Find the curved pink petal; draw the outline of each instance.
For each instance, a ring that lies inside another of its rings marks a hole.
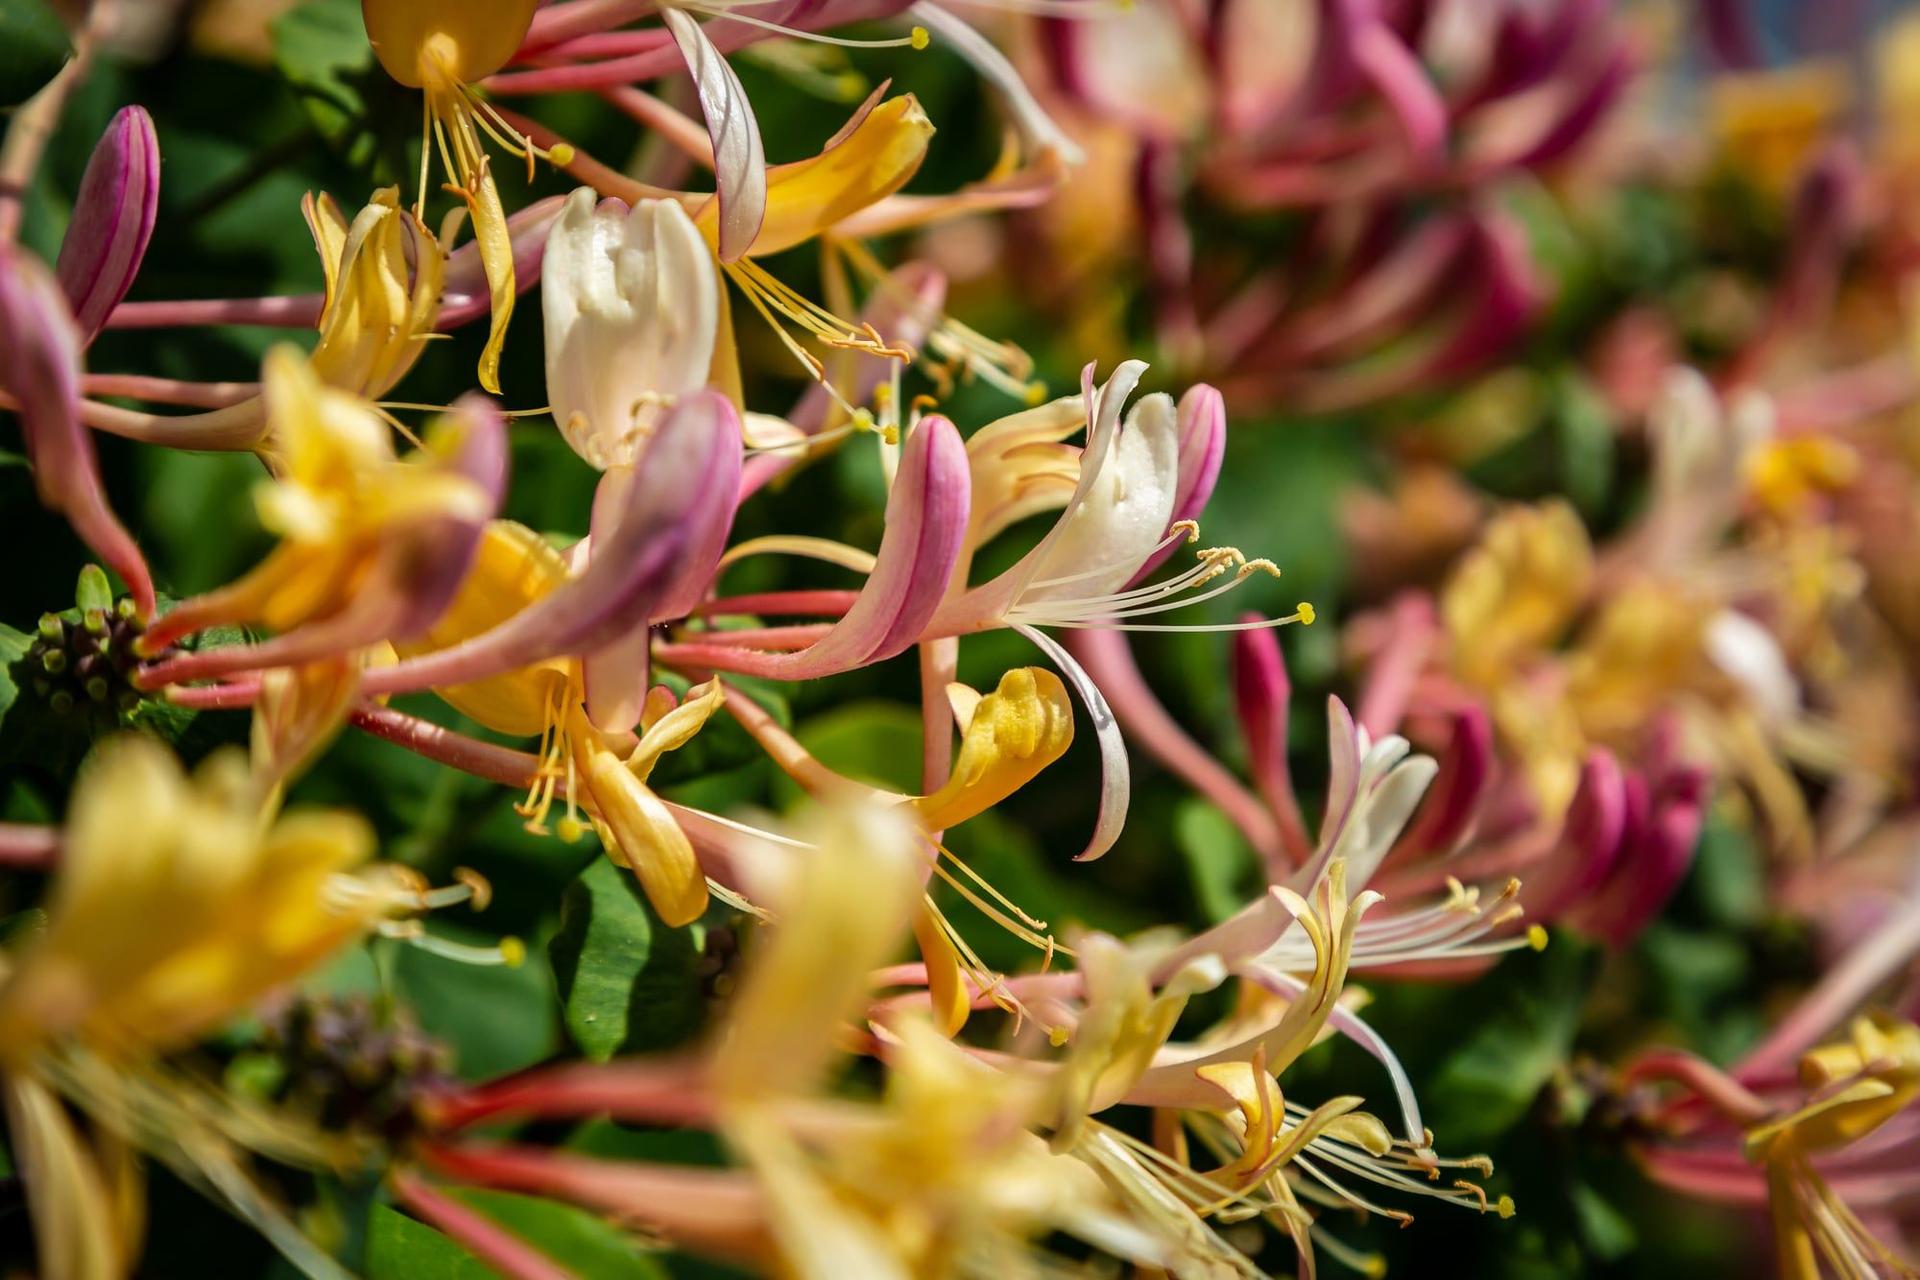
[[[874,569],[852,607],[821,639],[797,653],[770,653],[696,640],[662,649],[662,658],[687,665],[791,680],[816,678],[895,656],[920,639],[946,593],[959,560],[965,536],[970,500],[970,474],[964,445],[955,426],[945,417],[932,415],[922,419],[905,441],[886,511],[886,526]]]
[[[1177,408],[1179,436],[1179,472],[1169,529],[1180,521],[1197,521],[1211,496],[1223,463],[1227,428],[1224,399],[1218,390],[1203,382],[1190,388],[1182,397]],[[1139,584],[1174,552],[1176,545],[1169,545],[1150,556],[1128,586]]]
[[[81,421],[80,379],[82,340],[56,278],[39,260],[15,245],[0,244],[0,387],[15,400],[26,447],[33,462],[36,489],[44,503],[68,517],[81,539],[125,581],[143,619],[154,615],[155,595],[150,573],[136,543],[108,506],[100,481],[91,435]]]

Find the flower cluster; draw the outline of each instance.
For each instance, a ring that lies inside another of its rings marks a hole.
[[[1914,783],[1920,752],[1916,275],[1920,25],[1840,33],[1876,50],[1877,132],[1863,136],[1830,66],[1763,67],[1778,36],[1737,4],[1701,4],[1697,23],[1602,1],[1144,0],[361,0],[190,7],[22,1],[48,65],[20,89],[0,152],[0,391],[39,502],[20,505],[57,574],[86,552],[72,609],[10,591],[29,629],[0,631],[0,1097],[31,1267],[54,1280],[145,1274],[174,1226],[145,1208],[151,1166],[220,1206],[307,1276],[662,1274],[686,1265],[815,1278],[1382,1273],[1425,1199],[1486,1219],[1487,1254],[1549,1247],[1506,1226],[1537,1145],[1632,1155],[1646,1185],[1768,1216],[1783,1276],[1909,1274],[1920,1066]],[[195,71],[287,93],[297,132],[228,173],[185,92]],[[1536,1192],[1596,1256],[1608,1199],[1573,1172]],[[1672,100],[1700,103],[1705,132],[1675,126]]]

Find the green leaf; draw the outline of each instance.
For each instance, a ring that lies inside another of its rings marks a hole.
[[[498,1280],[494,1271],[437,1230],[384,1205],[375,1205],[370,1219],[367,1246],[366,1271],[371,1280]]]
[[[60,71],[71,53],[71,46],[65,29],[43,0],[0,0],[0,108],[14,108],[34,95]]]
[[[0,623],[0,720],[4,718],[18,696],[19,688],[15,678],[14,668],[25,656],[32,642],[32,636]]]
[[[1634,1249],[1639,1239],[1633,1222],[1589,1184],[1583,1182],[1573,1185],[1571,1199],[1580,1235],[1591,1253],[1607,1262],[1615,1261]]]
[[[535,952],[519,967],[476,964],[445,957],[414,946],[399,946],[393,972],[399,989],[419,1017],[422,1029],[452,1046],[460,1075],[468,1079],[487,1078],[523,1068],[548,1058],[560,1047],[558,1031],[551,1015],[553,997],[550,972]],[[459,941],[485,944],[495,940],[479,935],[462,935]],[[435,933],[454,932],[436,924]]]
[[[461,1190],[448,1193],[539,1250],[570,1274],[586,1280],[645,1280],[666,1275],[662,1267],[621,1232],[583,1209],[549,1200],[504,1192]],[[385,1205],[374,1206],[368,1236],[367,1269],[370,1280],[494,1280],[495,1273],[448,1236]]]
[[[565,1028],[588,1059],[603,1062],[618,1053],[664,1048],[683,1042],[699,1029],[706,1009],[695,968],[702,954],[698,926],[671,930],[653,912],[635,876],[600,857],[569,887],[562,901],[561,929],[548,948],[563,1002]]]
[[[1543,954],[1517,954],[1481,982],[1472,1001],[1479,1014],[1464,1042],[1445,1060],[1433,1084],[1422,1095],[1434,1098],[1440,1117],[1433,1126],[1446,1143],[1463,1147],[1483,1143],[1506,1131],[1524,1116],[1534,1098],[1568,1056],[1580,1020],[1586,984],[1596,951],[1561,932]]]
[[[1550,414],[1556,435],[1560,485],[1581,512],[1590,517],[1605,509],[1613,483],[1615,432],[1612,413],[1605,399],[1591,383],[1569,367],[1552,378],[1550,393]]]
[[[1178,803],[1174,815],[1174,838],[1187,867],[1188,878],[1201,913],[1209,922],[1218,923],[1233,915],[1249,900],[1259,867],[1253,852],[1232,822],[1215,805],[1189,796]]]
[[[356,80],[373,69],[374,57],[367,39],[360,5],[353,0],[308,0],[277,18],[271,25],[276,65],[295,90],[314,127],[331,143],[343,148],[358,134],[367,109]]]

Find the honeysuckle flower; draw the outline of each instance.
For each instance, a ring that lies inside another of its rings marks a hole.
[[[1405,1220],[1409,1214],[1377,1205],[1340,1180],[1339,1174],[1510,1216],[1511,1201],[1489,1202],[1477,1184],[1463,1179],[1441,1188],[1426,1185],[1446,1167],[1491,1172],[1486,1159],[1444,1160],[1434,1155],[1396,1063],[1378,1040],[1361,1040],[1389,1064],[1408,1105],[1412,1137],[1398,1142],[1351,1096],[1311,1109],[1283,1100],[1276,1078],[1329,1027],[1371,1036],[1337,1001],[1373,894],[1347,898],[1344,857],[1328,861],[1309,901],[1282,887],[1269,900],[1280,933],[1298,929],[1306,976],[1285,986],[1246,960],[1259,944],[1245,919],[1173,946],[1161,941],[1127,946],[1097,935],[1076,940],[1079,972],[1018,977],[1008,982],[1050,1041],[1066,1050],[1056,1061],[983,1052],[988,1062],[1047,1080],[1056,1150],[1072,1153],[1121,1190],[1140,1217],[1174,1238],[1193,1238],[1177,1229],[1190,1215],[1230,1220],[1262,1213],[1294,1238],[1305,1268],[1311,1269],[1315,1239],[1346,1256],[1299,1205],[1296,1186],[1326,1204],[1321,1188],[1356,1208]],[[1257,994],[1231,1016],[1192,1042],[1169,1040],[1191,996],[1218,986],[1230,976],[1243,977]],[[1092,1116],[1123,1104],[1157,1108],[1151,1146]],[[1213,1156],[1211,1168],[1192,1158],[1190,1134]]]
[[[446,278],[442,249],[417,214],[400,208],[397,187],[377,190],[368,204],[350,223],[329,196],[303,198],[302,209],[326,275],[325,299],[318,321],[319,337],[309,359],[324,383],[374,399],[381,398],[413,367],[432,333]]]
[[[264,397],[279,460],[279,475],[256,490],[258,517],[283,540],[268,558],[235,583],[183,602],[158,620],[143,639],[144,652],[157,653],[179,638],[219,625],[260,625],[279,633],[273,639],[162,659],[145,672],[149,687],[241,671],[294,666],[416,636],[445,609],[468,570],[483,527],[504,494],[506,463],[504,424],[495,410],[477,397],[463,401],[430,431],[414,458],[396,458],[386,422],[365,401],[324,385],[316,371],[296,353],[282,348],[268,355]]]
[[[0,387],[19,416],[27,449],[34,463],[35,488],[43,502],[68,516],[80,537],[126,581],[142,617],[151,616],[156,603],[150,573],[135,541],[111,510],[102,487],[90,433],[81,420],[80,373],[83,338],[57,280],[45,266],[17,245],[0,245]]]
[[[688,839],[645,781],[658,755],[687,741],[719,704],[722,689],[711,682],[701,696],[648,717],[644,705],[619,704],[612,720],[596,718],[597,663],[616,666],[605,677],[623,691],[637,681],[644,692],[648,623],[689,571],[688,558],[709,547],[707,575],[731,514],[739,476],[739,425],[726,401],[713,392],[685,396],[661,424],[639,473],[628,478],[584,568],[575,575],[562,554],[525,526],[495,520],[484,530],[472,568],[444,611],[415,639],[397,644],[406,661],[370,674],[364,687],[375,693],[428,687],[488,727],[515,736],[540,736],[541,748],[521,811],[534,831],[544,832],[550,806],[563,790],[568,808],[559,833],[572,839],[585,829],[575,810],[583,800],[611,859],[633,869],[664,919],[678,926],[699,916],[707,903],[706,882]]]
[[[0,1065],[14,1150],[19,1153],[46,1275],[119,1276],[131,1264],[139,1231],[138,1147],[213,1191],[316,1275],[338,1270],[272,1207],[245,1172],[235,1145],[250,1142],[281,1158],[326,1165],[351,1157],[341,1146],[170,1073],[156,1061],[228,1021],[387,921],[455,898],[423,892],[410,872],[368,863],[374,834],[358,816],[333,810],[278,813],[238,752],[215,753],[190,778],[164,747],[145,737],[127,736],[103,743],[82,769],[61,839],[61,858],[43,927],[18,940],[0,965]],[[63,1095],[94,1117],[102,1134],[90,1152],[59,1099]]]
[[[489,0],[475,5],[458,0],[363,0],[362,12],[370,42],[383,67],[400,85],[423,90],[425,119],[416,218],[424,214],[426,174],[436,142],[448,168],[449,188],[467,205],[490,290],[492,320],[478,375],[485,390],[499,394],[498,362],[516,295],[513,254],[506,218],[481,133],[527,161],[530,180],[536,157],[564,165],[571,157],[571,148],[542,149],[503,120],[471,86],[505,64],[524,38],[536,7],[535,0]]]
[[[1631,1064],[1623,1077],[1630,1083],[1665,1078],[1686,1087],[1692,1097],[1666,1104],[1647,1119],[1651,1138],[1639,1151],[1649,1176],[1675,1191],[1722,1203],[1766,1208],[1772,1219],[1776,1261],[1781,1275],[1806,1280],[1827,1276],[1906,1275],[1913,1266],[1873,1228],[1910,1200],[1913,1149],[1920,1140],[1920,1116],[1911,1105],[1920,1093],[1920,1032],[1909,1022],[1883,1015],[1856,1017],[1843,1037],[1810,1048],[1799,1057],[1797,1074],[1756,1078],[1739,1066],[1731,1076],[1688,1054],[1655,1050]]]
[[[878,1101],[861,1102],[825,1094],[823,1087],[867,998],[870,974],[897,946],[919,885],[917,833],[900,809],[845,801],[797,832],[811,852],[802,860],[771,850],[755,895],[774,909],[771,936],[742,981],[725,1028],[698,1062],[624,1062],[546,1071],[482,1088],[446,1109],[449,1128],[501,1113],[564,1115],[607,1106],[631,1118],[677,1109],[683,1121],[715,1129],[746,1166],[739,1170],[698,1170],[667,1164],[599,1159],[447,1136],[425,1147],[425,1161],[437,1173],[463,1181],[556,1195],[651,1229],[686,1249],[820,1279],[844,1275],[1044,1275],[1054,1260],[1033,1242],[1050,1231],[1063,1231],[1142,1265],[1182,1267],[1195,1243],[1167,1227],[1169,1211],[1145,1219],[1077,1157],[1055,1154],[1029,1129],[1046,1111],[1037,1082],[984,1064],[915,1018],[873,1029],[887,1084]],[[443,1211],[444,1201],[408,1194],[410,1207],[487,1255],[488,1241]],[[1234,1256],[1217,1239],[1203,1254],[1209,1262]],[[1182,1225],[1206,1231],[1189,1210]]]

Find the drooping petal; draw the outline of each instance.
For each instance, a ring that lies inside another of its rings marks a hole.
[[[690,843],[663,802],[635,777],[615,753],[596,749],[590,752],[584,781],[596,812],[613,840],[607,853],[635,873],[655,910],[669,927],[679,927],[699,918],[706,909],[709,895],[704,875]]]
[[[1013,627],[1048,655],[1070,681],[1086,706],[1101,756],[1101,790],[1095,826],[1086,848],[1074,857],[1077,862],[1098,859],[1112,847],[1124,827],[1130,799],[1130,764],[1121,730],[1102,692],[1066,649],[1042,631],[1023,625]]]
[[[143,619],[152,617],[156,601],[151,577],[139,548],[108,506],[101,484],[91,436],[81,421],[79,385],[82,341],[58,282],[42,263],[15,245],[0,245],[0,386],[15,400],[28,453],[33,460],[36,491],[46,505],[67,516],[82,539],[125,581]]]
[[[113,118],[91,156],[75,200],[73,214],[54,267],[84,341],[91,342],[130,287],[140,267],[157,215],[161,158],[153,123],[145,109],[136,105],[123,108]]]
[[[548,237],[541,273],[548,397],[556,424],[575,451],[596,468],[634,465],[675,399],[705,385],[717,334],[718,285],[710,252],[684,210],[672,201],[641,201],[630,210],[617,199],[597,203],[589,187],[572,192]]]
[[[744,255],[753,244],[767,214],[768,177],[760,134],[749,100],[736,74],[690,13],[668,6],[660,14],[681,52],[694,81],[712,145],[718,209],[717,249],[721,260],[731,262]]]

